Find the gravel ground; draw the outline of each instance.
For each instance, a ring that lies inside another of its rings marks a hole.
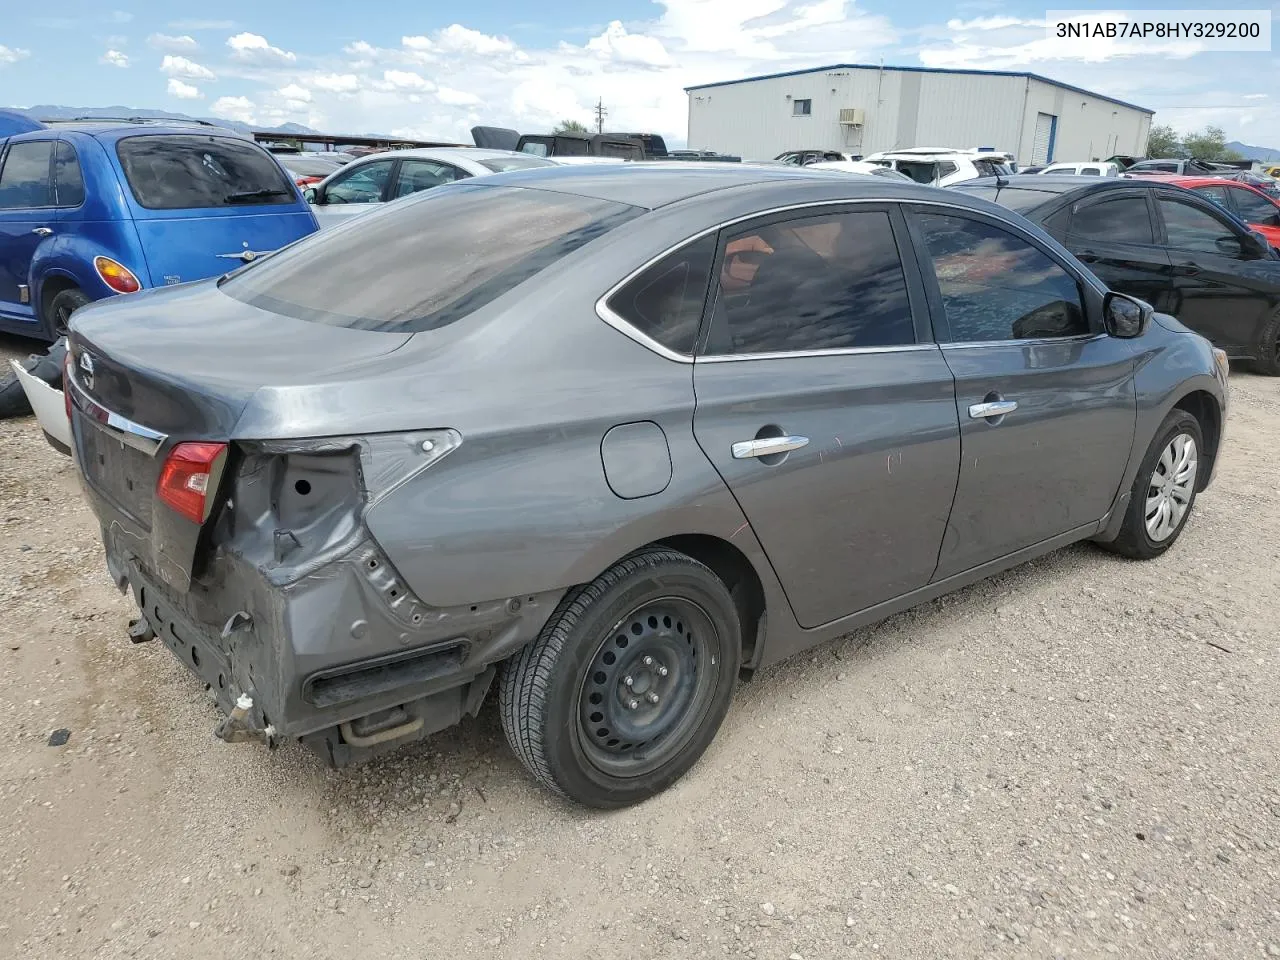
[[[27,958],[424,957],[835,957],[1240,958],[1280,956],[1280,727],[1277,534],[1280,530],[1280,382],[1236,374],[1228,440],[1216,485],[1201,501],[1179,544],[1160,562],[1128,563],[1085,545],[1062,551],[772,669],[741,688],[719,737],[694,771],[663,797],[608,816],[569,807],[535,788],[506,749],[493,709],[422,746],[350,771],[328,771],[301,748],[222,744],[211,737],[217,715],[206,693],[159,644],[129,645],[124,632],[131,608],[111,587],[70,464],[45,445],[31,419],[0,424],[0,955]],[[65,746],[48,745],[56,730],[71,731]]]

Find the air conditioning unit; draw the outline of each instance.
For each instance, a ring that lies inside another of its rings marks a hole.
[[[865,122],[865,112],[863,108],[841,108],[839,112],[839,124],[849,126],[863,126]]]

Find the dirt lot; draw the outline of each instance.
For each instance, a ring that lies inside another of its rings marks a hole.
[[[1082,544],[769,670],[743,689],[709,754],[676,789],[638,808],[606,816],[565,806],[532,786],[506,748],[493,710],[420,748],[352,771],[330,772],[300,748],[221,744],[212,737],[216,714],[205,693],[158,643],[131,647],[124,632],[131,608],[111,587],[69,463],[46,446],[31,420],[0,423],[0,956],[21,958],[306,956],[310,958],[575,957],[935,958],[940,957],[1280,957],[1280,638],[1275,611],[1280,594],[1280,382],[1237,374],[1223,466],[1174,551],[1156,563],[1127,563]],[[71,731],[65,746],[47,745],[58,729]]]

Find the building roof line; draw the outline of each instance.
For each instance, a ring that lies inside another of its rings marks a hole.
[[[827,72],[835,70],[864,69],[904,72],[1011,77],[1031,79],[1152,115],[1154,110],[1029,72],[970,69],[954,69],[850,63],[842,63],[829,65],[690,86],[684,88],[686,93],[694,91],[764,80]]]

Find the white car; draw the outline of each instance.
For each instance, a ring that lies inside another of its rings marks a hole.
[[[837,161],[825,161],[806,164],[804,169],[828,170],[856,174],[887,177],[892,179],[911,180],[907,175],[882,164],[874,163],[862,160],[839,160]]]
[[[348,163],[305,192],[322,230],[335,225],[393,200],[454,181],[515,170],[556,165],[555,161],[512,151],[462,147],[395,150],[373,154]]]
[[[913,148],[875,153],[865,157],[864,161],[888,167],[903,173],[918,183],[945,187],[959,182],[986,177],[1012,175],[1008,154],[991,151],[967,150],[948,150],[940,148]]]
[[[1113,162],[1089,161],[1091,162],[1075,162],[1055,163],[1045,167],[1037,172],[1038,175],[1076,175],[1095,176],[1118,177],[1120,173],[1119,166]]]

